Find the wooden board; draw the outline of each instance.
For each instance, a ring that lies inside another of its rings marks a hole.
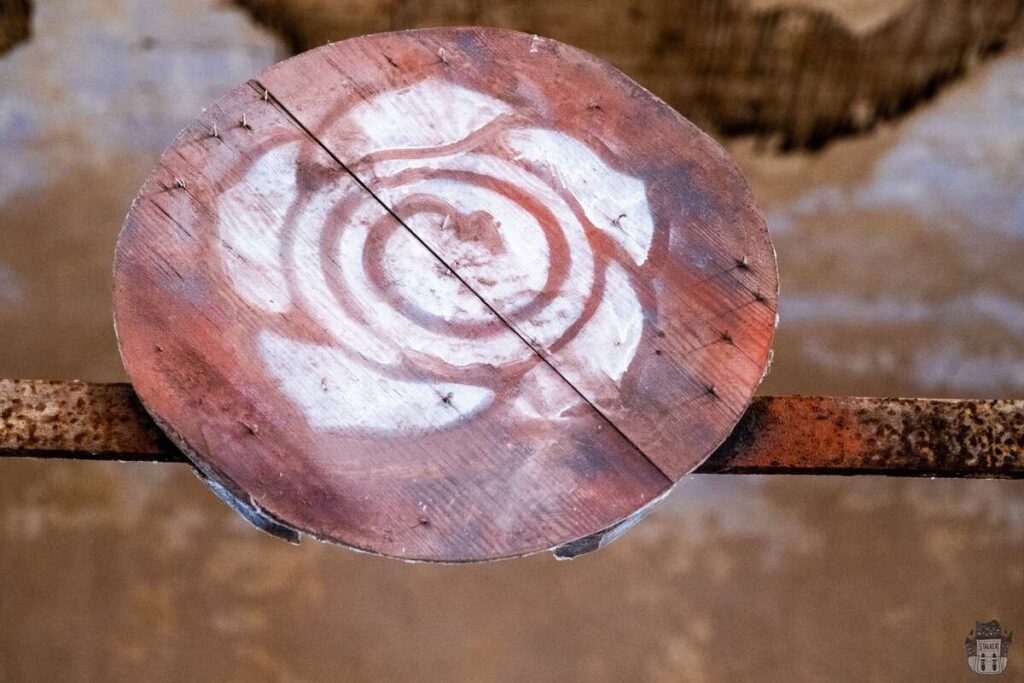
[[[553,41],[513,32],[474,28],[383,34],[332,44],[286,61],[225,95],[177,138],[142,189],[125,222],[115,261],[115,320],[124,364],[145,407],[220,492],[261,526],[290,537],[296,531],[407,560],[469,561],[513,556],[566,543],[613,525],[656,498],[713,451],[739,419],[765,369],[775,320],[777,274],[765,224],[741,175],[718,145],[661,102],[604,62]]]

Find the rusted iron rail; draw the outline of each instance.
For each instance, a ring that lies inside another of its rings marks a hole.
[[[696,472],[718,474],[807,474],[1009,478],[1024,478],[1024,400],[949,400],[884,398],[757,397],[732,434]],[[188,459],[167,440],[145,412],[130,385],[88,383],[69,381],[0,380],[0,457],[27,457],[187,463]]]

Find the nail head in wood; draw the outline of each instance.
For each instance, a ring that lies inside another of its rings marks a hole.
[[[628,520],[703,461],[733,428],[764,372],[775,321],[776,263],[763,218],[735,164],[713,140],[606,63],[569,46],[505,30],[445,28],[368,36],[327,45],[281,63],[222,97],[206,114],[214,120],[235,120],[255,93],[276,106],[263,110],[251,133],[227,145],[199,145],[203,124],[197,122],[163,156],[129,214],[116,251],[114,307],[119,346],[128,374],[147,410],[222,496],[263,529],[300,533],[403,559],[461,562],[516,556],[584,538]],[[203,168],[189,194],[150,192],[155,183]],[[747,257],[762,266],[739,281],[721,274]],[[708,343],[725,326],[739,345]],[[604,116],[579,116],[588,103],[599,103]],[[764,292],[762,306],[749,307],[751,291]]]

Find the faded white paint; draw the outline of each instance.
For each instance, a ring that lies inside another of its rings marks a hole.
[[[312,427],[320,429],[340,429],[379,434],[406,433],[444,428],[483,409],[494,399],[494,391],[484,387],[454,383],[431,383],[386,377],[353,360],[345,349],[299,342],[265,330],[258,336],[257,345],[264,362],[271,368],[285,393],[304,413]]]
[[[608,167],[596,153],[580,141],[562,132],[548,129],[528,128],[509,130],[505,135],[506,142],[518,159],[526,160],[548,170],[581,205],[589,220],[619,243],[639,266],[645,261],[652,242],[654,226],[646,195],[646,184],[640,179],[620,173]]]
[[[294,170],[299,146],[295,143],[272,149],[253,165],[242,181],[221,194],[218,200],[219,238],[217,248],[224,262],[234,290],[252,306],[269,312],[280,313],[286,311],[290,304],[287,285],[281,260],[280,232],[284,224],[285,215],[296,195]]]
[[[460,369],[505,365],[530,358],[534,353],[515,332],[499,325],[484,299],[534,345],[545,348],[558,343],[581,317],[598,277],[588,230],[600,229],[620,245],[633,262],[602,264],[606,283],[596,310],[558,357],[601,401],[611,397],[636,354],[643,327],[643,313],[627,271],[645,263],[654,231],[643,181],[614,170],[582,142],[563,133],[536,128],[493,128],[492,148],[512,151],[511,160],[472,151],[375,161],[372,176],[384,180],[406,170],[420,169],[422,178],[393,186],[385,182],[374,190],[392,208],[409,198],[430,198],[433,207],[403,218],[419,239],[397,226],[368,258],[380,264],[393,303],[375,288],[363,264],[372,230],[395,228],[383,207],[355,183],[347,180],[302,198],[296,196],[295,170],[298,142],[268,151],[219,201],[219,253],[233,288],[248,305],[271,316],[295,306],[307,312],[335,341],[333,345],[302,343],[266,329],[259,334],[256,347],[266,368],[314,428],[385,434],[440,429],[477,413],[495,400],[493,389],[460,379]],[[359,103],[333,128],[335,137],[361,156],[380,151],[423,150],[459,142],[511,110],[499,100],[440,81],[428,81]],[[522,377],[506,408],[519,419],[560,420],[581,403],[576,393],[543,364],[538,364]],[[545,291],[553,265],[544,227],[527,207],[500,192],[500,184],[508,184],[545,207],[557,225],[547,227],[567,244],[567,275],[557,291]],[[409,313],[414,309],[455,324],[486,326],[487,334],[458,334],[428,329]],[[545,294],[551,302],[521,320],[515,312]],[[424,368],[452,367],[455,376],[438,382]],[[281,240],[289,210],[295,211],[288,243]],[[582,224],[566,197],[574,198],[591,227]],[[346,215],[332,215],[342,201],[352,204]],[[324,229],[337,229],[336,239],[325,240]],[[409,126],[411,112],[424,124]],[[446,172],[464,172],[460,178],[446,177]],[[443,262],[459,272],[455,278]]]
[[[511,113],[511,108],[501,101],[441,80],[428,80],[405,88],[382,93],[353,107],[337,128],[350,144],[350,153],[360,156],[384,149],[427,149],[453,143],[463,139],[501,115]],[[352,136],[349,132],[353,123],[360,134]]]
[[[579,335],[569,343],[559,357],[575,363],[581,377],[608,377],[612,383],[596,383],[595,387],[602,387],[603,395],[591,396],[595,400],[607,400],[615,397],[606,393],[621,380],[637,352],[643,329],[643,312],[625,270],[618,263],[611,263],[606,272],[605,294],[589,325],[584,326]]]

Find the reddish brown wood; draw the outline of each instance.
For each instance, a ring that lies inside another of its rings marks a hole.
[[[665,105],[602,61],[555,42],[512,32],[483,29],[437,29],[371,36],[335,44],[290,59],[224,96],[178,137],[138,195],[119,241],[115,266],[115,320],[126,368],[147,410],[226,497],[256,520],[403,559],[463,561],[518,555],[585,537],[628,517],[701,462],[733,428],[764,371],[775,319],[776,270],[764,222],[740,174],[721,148]]]

